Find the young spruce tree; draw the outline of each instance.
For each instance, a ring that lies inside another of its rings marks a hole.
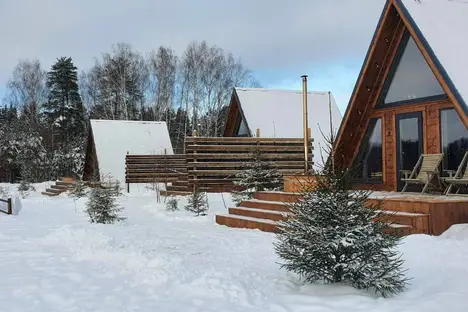
[[[369,195],[369,191],[351,191],[351,185],[354,169],[343,169],[329,163],[317,177],[316,184],[313,190],[302,194],[303,200],[299,201],[291,206],[291,214],[286,221],[280,222],[275,247],[276,252],[283,261],[282,268],[299,274],[305,282],[345,283],[360,289],[372,289],[384,297],[404,291],[407,283],[402,266],[403,262],[396,248],[400,239],[397,235],[384,233],[386,225],[384,213],[379,206],[369,207],[365,204]]]
[[[186,210],[192,212],[196,214],[196,216],[204,215],[205,213],[208,209],[208,202],[206,193],[196,190],[194,193],[188,196],[188,203],[185,207]]]
[[[171,197],[166,203],[166,210],[169,211],[175,211],[179,210],[178,206],[178,202],[176,198],[175,197]]]
[[[123,221],[125,218],[119,215],[123,208],[119,206],[117,202],[117,198],[115,190],[115,184],[111,183],[103,183],[102,187],[96,187],[91,190],[90,197],[87,203],[87,207],[86,211],[90,218],[90,223],[96,223],[111,224],[119,221]]]
[[[235,185],[240,186],[241,190],[232,193],[232,199],[238,206],[241,201],[251,199],[256,192],[265,191],[278,191],[282,189],[283,185],[283,178],[281,174],[277,169],[270,165],[270,163],[263,160],[262,152],[257,148],[251,155],[251,161],[244,163],[243,167],[244,170],[240,171],[235,175],[238,180],[236,180]]]

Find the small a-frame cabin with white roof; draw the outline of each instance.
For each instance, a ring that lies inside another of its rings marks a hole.
[[[116,120],[91,120],[88,137],[83,180],[88,181],[101,178],[103,176],[110,176],[123,184],[125,181],[125,158],[127,153],[135,155],[172,155],[173,151],[167,126],[165,122],[136,121]]]
[[[256,135],[257,128],[260,132],[260,137],[269,138],[303,138],[303,95],[301,91],[279,90],[273,90],[257,88],[235,88],[232,95],[224,133],[224,137],[244,136],[251,137]],[[342,117],[331,92],[308,92],[308,126],[312,132],[314,155],[313,159],[315,168],[321,167],[323,159],[328,157],[325,153],[325,138],[329,136],[332,127],[335,135],[341,122]]]
[[[468,147],[468,5],[467,1],[455,0],[387,0],[341,125],[336,144],[336,159],[348,167],[354,166],[360,168],[355,183],[355,188],[391,191],[403,189],[402,175],[405,170],[413,170],[422,154],[443,154],[443,160],[439,171],[442,176],[446,176],[450,170],[456,170],[461,162]]]

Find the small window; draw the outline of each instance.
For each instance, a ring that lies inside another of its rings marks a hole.
[[[356,182],[369,183],[382,182],[382,125],[381,118],[374,118],[376,119],[371,119],[363,140],[357,157],[355,161],[355,166],[357,170],[357,174],[355,178]]]
[[[445,170],[457,170],[460,163],[464,156],[464,155],[468,148],[468,131],[459,116],[455,109],[444,109],[440,111],[441,142],[442,152],[444,153],[443,168]]]
[[[401,43],[388,77],[383,87],[381,105],[385,106],[395,104],[420,101],[437,97],[444,97],[445,93],[412,37],[407,32]]]
[[[239,128],[237,132],[237,136],[247,136],[248,134],[248,129],[246,124],[244,120],[242,118],[242,121],[240,123]]]

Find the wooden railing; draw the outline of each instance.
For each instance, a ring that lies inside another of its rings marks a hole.
[[[280,172],[284,174],[293,174],[303,172],[305,167],[304,154],[304,143],[303,139],[285,139],[234,137],[190,137],[186,139],[186,152],[189,184],[199,186],[203,188],[223,188],[225,185],[227,189],[234,184],[236,173],[244,169],[244,165],[252,160],[252,153],[260,150],[262,159],[268,162]],[[313,165],[312,144],[309,144],[310,148],[309,153],[309,165]]]
[[[3,213],[10,215],[12,214],[12,202],[11,198],[7,198],[9,199],[0,199],[0,212]],[[4,207],[2,207],[4,203],[6,203],[7,209],[1,209]]]
[[[187,163],[185,155],[126,155],[125,165],[126,163],[126,183],[166,183],[176,181],[179,177],[187,175]]]

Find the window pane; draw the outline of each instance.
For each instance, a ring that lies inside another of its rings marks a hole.
[[[393,75],[390,74],[391,83],[388,86],[388,88],[384,102],[386,104],[396,102],[412,100],[427,97],[445,94],[443,90],[426,61],[420,51],[412,37],[410,36],[406,43],[402,43],[405,47],[400,59],[396,58],[396,62],[399,62]]]
[[[245,122],[242,118],[242,120],[239,127],[238,131],[237,136],[246,136],[248,133],[247,127]]]
[[[358,155],[355,164],[358,168],[357,179],[364,182],[377,181],[382,181],[382,129],[381,118],[377,119],[372,119],[367,130]]]
[[[441,111],[441,144],[444,155],[443,170],[457,170],[458,167],[468,147],[468,132],[458,115],[455,109],[446,109]]]

